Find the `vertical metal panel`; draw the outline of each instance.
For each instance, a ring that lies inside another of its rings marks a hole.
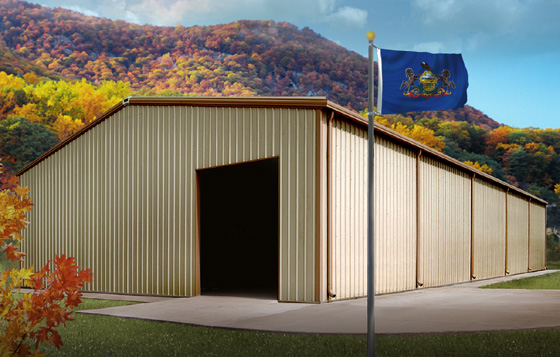
[[[416,202],[416,172],[416,153],[399,145],[376,136],[375,149],[375,234],[376,240],[375,253],[376,293],[381,293],[408,290],[416,288],[416,233],[417,229],[416,220],[417,209]],[[363,191],[364,198],[367,193]],[[367,176],[364,171],[363,176]]]
[[[508,195],[508,264],[507,269],[510,274],[515,274],[527,272],[528,264],[528,254],[527,250],[528,242],[528,201],[519,195],[509,192]]]
[[[426,287],[468,281],[470,277],[471,202],[471,179],[467,174],[429,157],[421,157],[420,174],[420,261],[419,282]]]
[[[506,194],[503,189],[499,188],[494,185],[480,179],[476,178],[474,184],[474,269],[473,274],[477,279],[481,279],[502,276],[504,275],[505,259],[505,212]]]
[[[319,162],[318,166],[319,192],[319,224],[321,228],[316,234],[319,234],[319,245],[319,254],[320,259],[318,263],[320,275],[319,277],[320,281],[315,283],[319,286],[318,301],[324,301],[328,300],[327,292],[328,284],[328,262],[327,242],[329,235],[329,215],[328,174],[328,145],[329,136],[328,132],[329,128],[327,115],[322,111],[318,111],[318,142],[321,144],[316,148]]]
[[[153,106],[131,106],[123,109],[81,136],[23,175],[21,181],[30,187],[35,206],[30,214],[31,226],[25,233],[24,248],[29,254],[26,264],[41,265],[56,254],[66,253],[76,257],[79,265],[93,270],[94,281],[85,290],[142,294],[195,295],[196,235],[196,170],[271,157],[279,157],[280,233],[280,282],[279,299],[287,301],[315,301],[315,159],[316,110],[312,109],[289,109]]]
[[[367,154],[367,132],[360,128],[336,117],[333,120],[331,136],[331,152],[333,156],[330,161],[331,167],[331,223],[332,235],[331,254],[331,288],[336,294],[337,299],[366,295],[366,268],[365,264],[366,244],[366,212],[356,210],[358,202],[365,200],[366,181],[364,175],[359,175],[357,170],[362,169],[366,164],[365,158]]]
[[[332,201],[333,253],[333,288],[337,299],[351,298],[366,295],[367,281],[366,241],[367,233],[365,197],[367,193],[366,161],[367,157],[367,131],[346,121],[334,119],[331,144],[333,152],[331,186]],[[376,224],[375,228],[376,244],[376,293],[382,293],[412,289],[415,287],[416,227],[415,183],[416,175],[415,152],[376,136],[375,194]]]
[[[546,207],[532,202],[530,204],[530,231],[529,264],[529,268],[533,271],[546,269],[545,263],[546,245],[545,247],[546,235]]]

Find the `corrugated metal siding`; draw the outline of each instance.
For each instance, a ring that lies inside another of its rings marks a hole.
[[[367,201],[367,130],[336,118],[333,123],[332,140],[332,186],[333,267],[333,289],[338,300],[367,295]],[[375,277],[376,293],[384,293],[411,289],[415,288],[416,224],[415,185],[416,175],[415,152],[376,136],[375,155],[375,210],[376,262]]]
[[[546,269],[545,263],[546,221],[546,207],[535,203],[530,203],[530,247],[529,266],[532,271]]]
[[[318,111],[320,124],[319,122],[320,147],[316,148],[319,150],[319,159],[321,162],[319,174],[320,186],[320,224],[322,228],[320,231],[320,259],[319,263],[320,267],[320,281],[318,285],[320,289],[318,297],[320,302],[328,299],[327,293],[328,283],[328,274],[327,270],[328,266],[328,253],[327,248],[328,244],[329,224],[329,218],[328,171],[328,152],[327,148],[329,136],[328,131],[328,119],[326,115],[323,111]]]
[[[528,245],[528,201],[520,196],[510,192],[508,195],[508,264],[507,269],[510,274],[515,274],[527,272],[528,266],[528,253],[527,249]]]
[[[367,226],[366,220],[367,168],[367,132],[362,129],[346,121],[335,118],[332,123],[331,142],[331,152],[332,156],[330,160],[331,170],[331,213],[332,259],[331,274],[332,290],[337,294],[335,299],[341,299],[365,295],[367,287],[366,258],[366,248]]]
[[[87,286],[87,290],[141,294],[196,295],[197,243],[197,199],[196,170],[274,157],[279,157],[279,299],[283,301],[325,301],[330,266],[332,288],[339,299],[366,295],[367,181],[367,131],[359,124],[337,116],[329,135],[327,112],[317,109],[255,108],[131,105],[120,110],[22,175],[22,184],[29,186],[36,206],[29,216],[30,224],[22,248],[29,253],[25,263],[38,267],[63,252],[76,257],[80,266],[93,269],[95,281]],[[390,139],[376,135],[375,193],[376,294],[413,289],[416,285],[417,230],[420,234],[419,279],[426,287],[468,280],[470,271],[470,237],[474,239],[474,273],[479,279],[505,274],[505,191],[500,187],[476,178],[472,194],[470,176],[446,163],[432,159],[429,153],[421,156],[418,184],[416,151]],[[531,203],[529,228],[529,205],[526,200],[510,194],[508,200],[509,272],[522,272],[524,263],[535,270],[544,268],[545,207]],[[531,232],[531,240],[522,247],[524,236],[518,231]],[[327,248],[329,233],[332,239],[331,262]],[[471,203],[475,219],[471,223]],[[530,244],[530,263],[526,260]]]
[[[314,301],[315,173],[315,137],[316,111],[309,109],[287,109],[156,106],[131,106],[124,108],[23,175],[22,182],[30,187],[35,206],[29,217],[31,224],[22,248],[30,253],[26,263],[38,266],[63,251],[76,257],[79,265],[93,270],[94,282],[85,289],[98,291],[142,294],[195,295],[196,219],[196,170],[210,167],[279,156],[280,248],[279,299],[289,301]]]
[[[461,282],[470,280],[470,252],[471,230],[471,179],[467,174],[431,158],[422,156],[420,170],[420,268],[419,281],[425,287]]]
[[[505,212],[506,194],[504,190],[493,185],[485,181],[476,178],[474,182],[474,250],[473,275],[478,279],[502,276],[505,275],[505,230],[506,226],[505,217]]]
[[[414,289],[416,285],[416,157],[415,152],[380,137],[375,137],[375,242],[375,293],[383,293]]]

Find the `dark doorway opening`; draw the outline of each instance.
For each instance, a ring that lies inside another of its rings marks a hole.
[[[202,294],[246,295],[278,299],[278,219],[279,215],[278,194],[278,158],[202,170],[198,171],[200,195],[200,274]]]

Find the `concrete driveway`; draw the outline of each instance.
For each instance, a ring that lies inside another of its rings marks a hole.
[[[466,283],[436,288],[429,288],[406,292],[377,296],[375,300],[376,334],[416,334],[552,328],[560,328],[560,290],[535,290],[479,289],[483,285],[555,272],[550,270],[527,274]],[[189,298],[171,298],[94,294],[86,293],[84,297],[139,301],[143,304],[84,311],[82,313],[171,322],[214,327],[295,333],[341,334],[366,334],[366,298],[321,304],[279,303],[274,300],[246,297],[216,296],[201,296]]]

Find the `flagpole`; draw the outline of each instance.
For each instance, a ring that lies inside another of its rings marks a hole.
[[[368,170],[367,203],[367,356],[375,356],[375,333],[374,302],[375,287],[374,280],[375,275],[374,256],[374,185],[374,108],[374,46],[373,42],[375,35],[374,31],[369,31],[366,36],[369,41],[368,56],[369,57],[368,64]],[[379,95],[378,97],[378,110],[381,104]]]

